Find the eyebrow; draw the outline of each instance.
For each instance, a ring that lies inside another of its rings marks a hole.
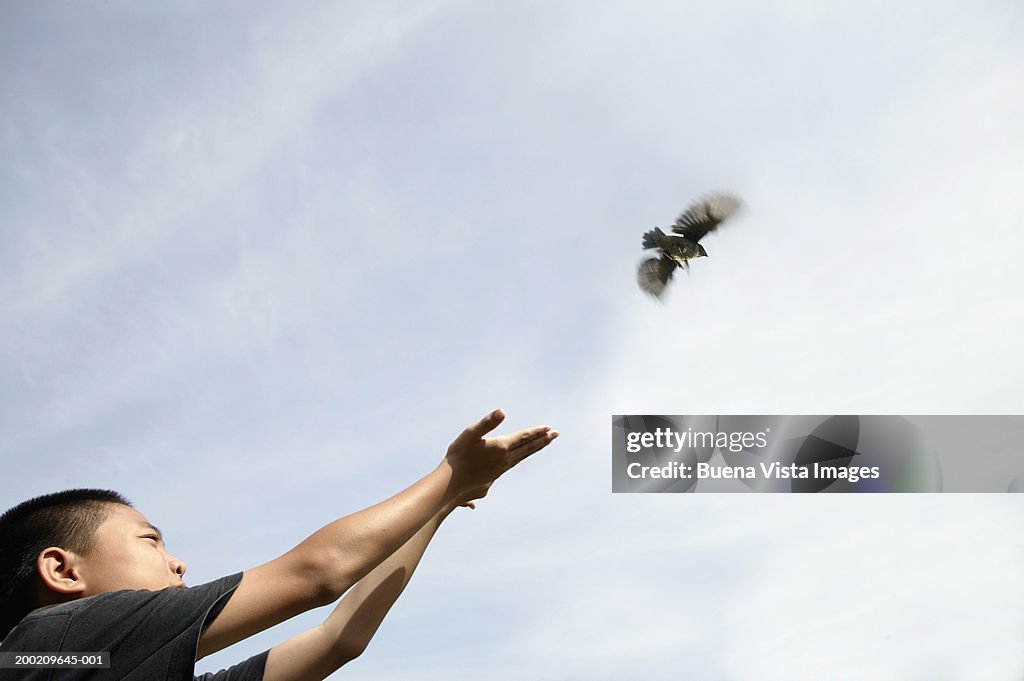
[[[163,537],[162,533],[160,529],[150,523],[146,522],[147,523],[142,523],[142,526],[150,529],[154,531],[161,542],[163,541]]]

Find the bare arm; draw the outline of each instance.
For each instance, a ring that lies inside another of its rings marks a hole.
[[[504,412],[497,410],[466,430],[453,442],[441,464],[425,477],[387,500],[326,525],[279,558],[244,573],[241,583],[216,619],[201,635],[197,659],[205,656],[305,611],[331,603],[405,543],[443,509],[462,502],[474,492],[484,493],[495,479],[524,459],[549,444],[558,434],[544,425],[503,436],[484,438],[504,420]]]
[[[350,589],[328,618],[319,626],[296,636],[271,649],[268,657],[264,674],[264,681],[319,681],[362,653],[376,632],[386,615],[409,582],[429,542],[450,510],[443,509],[422,527],[410,540]]]

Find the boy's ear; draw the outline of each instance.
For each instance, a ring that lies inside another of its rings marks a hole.
[[[64,595],[74,595],[81,594],[86,587],[77,565],[77,556],[73,553],[59,547],[49,547],[41,551],[37,559],[37,570],[45,587],[54,592]]]

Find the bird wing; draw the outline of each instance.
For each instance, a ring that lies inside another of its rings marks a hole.
[[[673,233],[681,234],[695,242],[700,240],[710,231],[715,231],[720,224],[739,209],[741,202],[736,197],[725,194],[716,194],[704,197],[693,204],[679,216],[672,228]]]
[[[660,297],[671,278],[677,266],[675,262],[663,254],[660,258],[654,257],[645,260],[640,263],[637,274],[637,281],[642,290],[656,297]]]

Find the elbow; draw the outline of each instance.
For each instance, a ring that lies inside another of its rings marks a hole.
[[[360,657],[367,647],[367,642],[358,642],[338,641],[333,652],[334,662],[337,668]]]
[[[352,576],[352,571],[348,569],[341,557],[337,556],[335,551],[327,550],[326,551],[308,552],[299,560],[300,566],[298,570],[302,575],[303,582],[309,586],[309,597],[313,607],[321,607],[336,602],[355,582]]]

